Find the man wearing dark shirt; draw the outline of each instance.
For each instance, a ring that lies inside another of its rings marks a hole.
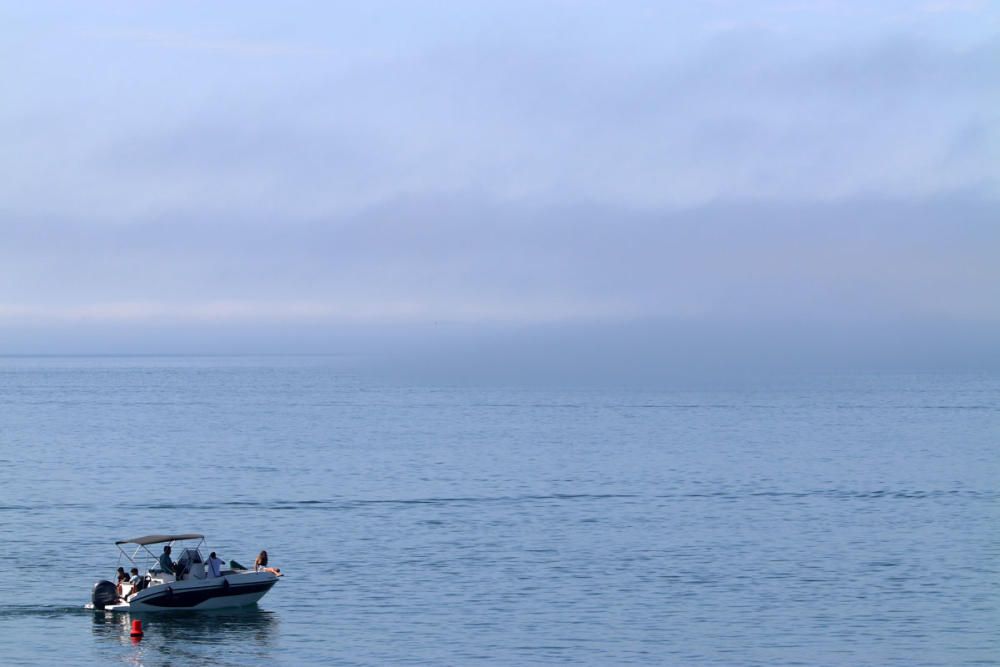
[[[175,565],[170,557],[171,547],[168,545],[163,547],[163,552],[159,558],[159,567],[164,573],[173,574],[175,570]]]

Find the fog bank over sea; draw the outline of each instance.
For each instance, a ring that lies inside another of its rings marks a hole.
[[[294,354],[324,354],[342,370],[397,380],[440,383],[520,383],[667,386],[723,381],[763,374],[865,372],[983,372],[1000,370],[1000,328],[991,325],[953,327],[939,322],[900,322],[889,325],[793,323],[671,322],[662,321],[591,325],[469,326],[443,324],[423,326],[322,328],[207,326],[194,330],[167,327],[121,326],[110,332],[99,326],[79,325],[69,333],[14,331],[24,342],[7,346],[7,354],[32,355],[42,348],[45,355],[174,354],[217,355],[273,354],[292,349]]]
[[[966,370],[997,366],[1000,350],[999,206],[987,197],[951,196],[916,202],[869,200],[790,204],[746,202],[659,211],[609,207],[510,204],[465,197],[407,199],[353,216],[309,221],[173,218],[115,229],[45,218],[15,229],[0,250],[8,280],[0,313],[0,349],[11,354],[332,354],[415,372],[613,377],[620,380],[720,368]]]

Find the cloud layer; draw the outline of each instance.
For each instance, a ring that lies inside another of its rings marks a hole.
[[[730,203],[669,212],[651,212],[592,205],[562,207],[489,203],[480,198],[406,199],[344,218],[284,222],[251,219],[171,218],[148,224],[116,226],[34,220],[8,235],[0,258],[10,274],[0,318],[25,321],[88,319],[130,320],[147,318],[162,320],[385,322],[551,322],[664,318],[749,320],[888,321],[911,317],[1000,322],[1000,269],[996,260],[1000,237],[995,204],[952,197],[913,202],[856,200],[817,204]]]
[[[12,332],[141,325],[198,328],[217,324],[244,328],[429,325],[440,322],[508,326],[628,322],[958,322],[973,326],[1000,321],[1000,205],[1000,14],[981,3],[685,3],[678,5],[510,2],[454,8],[412,2],[369,8],[302,2],[278,12],[261,4],[105,6],[12,10],[0,56],[10,102],[0,109],[0,322]],[[9,333],[8,343],[24,349],[28,334]]]

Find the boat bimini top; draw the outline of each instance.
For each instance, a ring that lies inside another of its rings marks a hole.
[[[178,534],[174,535],[168,534],[156,534],[115,541],[116,545],[128,544],[147,545],[178,541],[179,540],[186,540],[197,539],[204,540],[204,535],[191,533],[186,534]]]
[[[136,558],[140,555],[140,551],[145,551],[155,564],[159,556],[147,548],[151,545],[162,544],[172,545],[175,541],[198,540],[192,551],[196,553],[204,542],[204,534],[186,533],[184,534],[155,534],[120,540],[115,543],[122,555],[133,565],[138,565]],[[130,555],[122,545],[137,545]]]

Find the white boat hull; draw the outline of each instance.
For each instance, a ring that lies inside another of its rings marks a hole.
[[[195,579],[166,582],[148,587],[126,602],[105,606],[103,611],[146,612],[205,610],[229,608],[251,605],[260,600],[278,580],[277,576],[269,572],[247,572],[210,579]]]
[[[141,601],[128,603],[126,611],[145,612],[180,610],[206,610],[238,607],[251,605],[256,603],[268,592],[264,590],[259,592],[216,598],[210,598],[192,607],[165,607],[142,603]]]

